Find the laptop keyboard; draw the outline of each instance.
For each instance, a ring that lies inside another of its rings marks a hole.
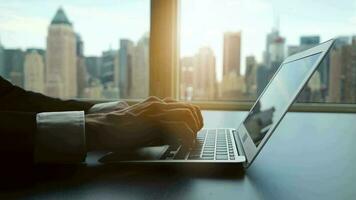
[[[237,156],[237,151],[232,133],[227,129],[204,129],[197,133],[197,138],[195,147],[191,151],[188,157],[188,160],[234,160]]]

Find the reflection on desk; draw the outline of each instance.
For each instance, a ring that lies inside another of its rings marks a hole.
[[[177,170],[181,167],[133,165],[128,166],[102,165],[96,161],[103,153],[96,152],[88,155],[86,165],[76,166],[61,166],[41,167],[37,169],[34,179],[27,184],[0,193],[0,199],[7,199],[13,197],[23,197],[39,199],[190,199],[225,199],[230,198],[253,199],[353,199],[356,195],[356,175],[354,171],[356,164],[356,147],[354,143],[356,139],[356,114],[314,113],[288,113],[251,167],[243,175],[232,168],[201,168],[202,173],[193,173],[185,169]],[[206,128],[229,127],[236,127],[247,113],[240,112],[205,111],[204,116]]]

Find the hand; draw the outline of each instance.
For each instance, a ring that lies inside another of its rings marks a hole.
[[[203,121],[201,113],[198,107],[190,104],[178,102],[172,99],[166,99],[162,100],[156,97],[150,97],[142,102],[125,108],[121,110],[106,113],[86,114],[86,130],[88,150],[104,150],[111,151],[136,148],[150,145],[150,144],[159,142],[170,143],[177,140],[186,145],[191,145],[195,138],[197,133],[203,126]]]
[[[88,112],[89,114],[98,113],[107,113],[109,112],[121,110],[130,106],[128,104],[126,101],[114,101],[116,102],[99,103],[94,105],[90,108]]]

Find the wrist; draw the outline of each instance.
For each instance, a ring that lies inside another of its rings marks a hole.
[[[86,141],[86,145],[87,151],[99,150],[98,149],[99,145],[98,134],[99,130],[100,132],[100,120],[103,116],[103,114],[87,114],[85,117],[85,129]]]

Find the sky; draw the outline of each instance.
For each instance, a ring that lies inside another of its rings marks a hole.
[[[85,47],[84,52],[87,55],[101,55],[102,51],[108,50],[109,48],[118,49],[120,38],[127,38],[137,42],[137,40],[149,31],[150,15],[150,0],[10,0],[0,0],[0,42],[7,48],[24,48],[33,47],[46,48],[46,39],[49,25],[59,7],[62,6],[68,18],[73,24],[74,31],[80,34],[84,42]]]
[[[299,37],[305,35],[319,35],[322,41],[338,36],[356,34],[356,0],[214,0],[181,0],[180,26],[180,56],[190,56],[195,54],[201,46],[207,46],[212,48],[216,56],[217,74],[218,80],[221,80],[223,33],[228,31],[232,32],[237,31],[242,31],[241,57],[242,73],[244,73],[246,55],[254,55],[260,62],[265,48],[266,35],[278,24],[281,36],[286,37],[286,45],[298,45]],[[150,0],[31,0],[0,0],[0,42],[7,48],[24,48],[34,47],[45,48],[46,44],[47,29],[50,22],[59,6],[63,7],[69,19],[74,25],[74,30],[80,34],[84,42],[85,47],[84,51],[85,55],[101,55],[102,51],[112,48],[117,50],[120,38],[128,38],[136,42],[141,37],[149,31]]]
[[[196,47],[203,46],[208,46],[212,48],[216,56],[218,73],[218,81],[222,77],[223,38],[223,33],[228,31],[233,32],[238,31],[242,31],[241,52],[241,73],[244,74],[245,66],[245,57],[249,55],[254,55],[260,63],[266,43],[266,35],[271,31],[273,27],[279,27],[280,35],[286,38],[286,45],[298,45],[300,36],[309,35],[319,35],[322,42],[341,35],[351,35],[356,34],[356,0],[249,0],[182,0],[181,9],[181,56],[185,56],[194,55],[197,51]]]

